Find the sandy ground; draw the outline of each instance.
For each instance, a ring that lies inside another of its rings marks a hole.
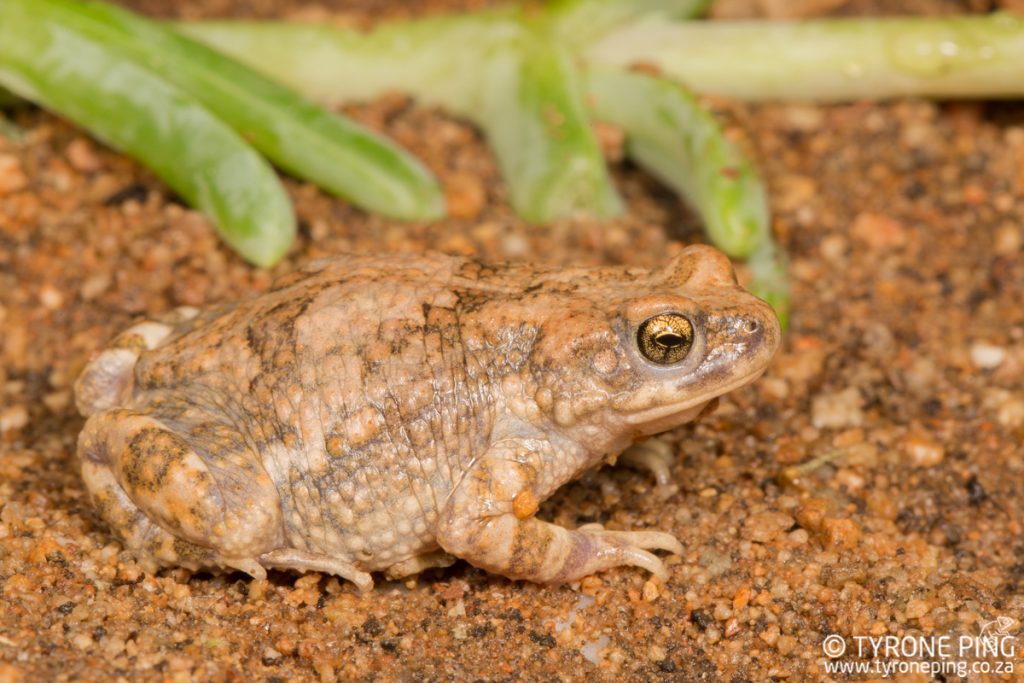
[[[53,116],[28,108],[8,118],[24,135],[0,132],[0,681],[85,680],[522,680],[830,680],[822,645],[828,635],[844,638],[850,654],[866,636],[971,637],[999,616],[1010,634],[1024,617],[1024,107],[1007,104],[864,103],[828,106],[721,106],[747,136],[770,187],[776,234],[793,261],[794,311],[784,347],[764,380],[725,399],[717,414],[671,434],[677,492],[659,497],[648,475],[620,469],[592,472],[545,503],[541,515],[570,527],[595,520],[613,528],[651,527],[673,532],[686,547],[664,585],[633,569],[610,571],[571,587],[540,587],[497,579],[463,563],[361,596],[332,578],[273,573],[268,581],[176,571],[144,574],[93,515],[79,478],[73,444],[82,423],[71,401],[70,385],[92,352],[139,315],[244,296],[313,257],[343,251],[435,248],[493,259],[654,265],[681,242],[701,239],[693,219],[670,194],[630,166],[615,168],[630,213],[605,225],[579,219],[536,228],[515,218],[487,147],[472,126],[394,96],[351,111],[413,150],[441,177],[458,216],[433,224],[404,224],[369,216],[298,182],[287,183],[301,218],[301,236],[289,258],[270,273],[251,269],[221,246],[203,218],[187,210],[149,173]],[[297,3],[140,0],[135,6],[154,13],[199,16],[309,12]],[[1024,659],[1016,652],[986,660],[1017,671],[968,680],[1024,680]],[[371,18],[385,9],[375,2],[336,2],[317,9]],[[436,9],[397,2],[404,14]],[[954,670],[934,680],[961,680]]]

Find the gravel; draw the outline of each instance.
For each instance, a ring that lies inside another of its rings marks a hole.
[[[10,118],[23,135],[0,140],[0,682],[82,680],[709,680],[825,680],[824,637],[972,635],[996,616],[1024,619],[1024,291],[1024,108],[1018,104],[895,102],[883,104],[719,106],[744,127],[771,190],[776,233],[792,259],[794,308],[784,347],[764,380],[723,400],[718,412],[670,435],[678,492],[663,499],[643,473],[614,468],[588,474],[543,505],[540,515],[570,527],[596,521],[613,528],[658,528],[677,534],[686,552],[667,559],[671,577],[663,584],[632,568],[607,572],[574,586],[542,587],[494,578],[463,563],[359,595],[335,578],[272,573],[267,581],[173,570],[147,575],[116,543],[92,511],[80,481],[74,451],[82,421],[70,400],[71,384],[91,354],[138,316],[230,299],[266,288],[273,277],[317,257],[336,252],[433,248],[491,259],[528,259],[557,263],[660,263],[700,233],[691,215],[653,181],[623,163],[615,167],[630,213],[604,225],[579,217],[539,228],[516,219],[485,141],[463,121],[396,96],[349,108],[350,113],[410,148],[440,176],[456,214],[434,224],[398,223],[365,214],[306,185],[287,181],[303,225],[295,248],[273,272],[255,271],[221,246],[204,218],[188,210],[152,175],[56,117],[25,107]],[[133,6],[162,16],[291,15],[312,12],[354,21],[480,5],[473,2],[275,2],[138,0]],[[920,0],[913,10],[948,10],[956,3]],[[845,14],[876,6],[848,0]]]

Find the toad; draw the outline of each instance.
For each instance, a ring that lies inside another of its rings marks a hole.
[[[187,308],[130,327],[88,364],[75,386],[77,406],[88,418],[78,442],[83,479],[102,518],[148,571],[167,566],[241,571],[263,578],[267,569],[326,572],[350,580],[363,590],[372,587],[371,571],[399,577],[461,559],[495,574],[544,583],[570,582],[614,566],[633,565],[666,577],[658,551],[682,552],[674,536],[657,530],[609,530],[593,524],[570,530],[535,517],[540,504],[563,484],[616,457],[636,442],[694,419],[718,396],[750,383],[763,373],[780,341],[779,323],[769,306],[738,286],[728,257],[708,246],[690,246],[662,268],[553,268],[515,264],[493,265],[440,254],[343,256],[314,263],[282,278],[258,297],[202,310]],[[666,479],[668,466],[655,448],[625,453]]]

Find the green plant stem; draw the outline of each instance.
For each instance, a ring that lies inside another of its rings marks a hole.
[[[703,220],[711,240],[733,258],[745,258],[770,238],[767,203],[763,186],[754,170],[734,144],[727,140],[715,118],[689,94],[675,84],[644,74],[619,70],[595,70],[589,73],[588,89],[595,118],[619,125],[625,130],[628,154],[657,177],[663,180],[696,208]]]
[[[337,116],[249,68],[160,24],[105,3],[84,3],[71,0],[31,0],[50,5],[70,21],[77,21],[96,37],[119,45],[139,62],[191,94],[279,166],[369,210],[401,219],[434,219],[444,214],[444,200],[434,176],[418,161],[393,143],[344,117]]]
[[[181,32],[214,48],[301,92],[319,102],[331,104],[369,100],[389,91],[408,92],[429,105],[444,105],[460,112],[471,106],[476,79],[473,75],[478,65],[474,60],[489,43],[506,40],[516,29],[515,23],[502,21],[500,15],[483,14],[455,17],[440,17],[400,23],[385,23],[369,32],[312,24],[276,22],[219,21],[182,23],[175,25]]]
[[[673,22],[648,17],[612,30],[585,52],[589,64],[622,67],[639,63],[656,66],[663,74],[697,92],[753,100],[799,100],[830,101],[913,96],[966,98],[1018,97],[1024,94],[1024,19],[1007,14],[933,18],[888,18],[816,20],[800,22]]]
[[[194,99],[140,64],[116,44],[96,39],[76,18],[54,11],[52,4],[38,0],[5,0],[0,3],[0,84],[17,94],[72,119],[103,140],[140,160],[192,205],[209,215],[223,238],[252,263],[267,266],[277,261],[294,240],[295,221],[288,198],[271,167],[241,138]]]
[[[544,25],[512,9],[383,25],[369,32],[306,25],[273,23],[202,23],[181,25],[181,30],[321,102],[363,101],[393,90],[405,91],[425,104],[440,106],[472,120],[484,131],[498,158],[516,211],[530,220],[545,221],[579,211],[603,217],[616,213],[621,207],[589,125],[579,77],[570,54],[551,41]]]
[[[785,254],[773,240],[763,243],[748,257],[747,264],[751,274],[750,288],[753,293],[768,302],[776,312],[783,330],[788,327],[791,307],[791,290],[788,269],[788,260]]]
[[[509,186],[512,204],[525,219],[542,222],[581,211],[602,218],[613,216],[621,211],[621,202],[608,174],[607,167],[592,129],[583,95],[582,79],[570,54],[550,40],[546,33],[524,30],[514,37],[509,49],[493,50],[484,58],[480,72],[480,102],[468,115],[485,130]]]
[[[615,28],[639,18],[654,16],[665,19],[689,19],[701,15],[710,4],[710,0],[554,0],[545,6],[543,19],[552,34],[557,37],[559,43],[577,48],[586,47]]]

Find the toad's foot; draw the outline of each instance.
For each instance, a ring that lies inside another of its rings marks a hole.
[[[351,564],[342,559],[290,548],[272,550],[261,555],[259,561],[264,567],[278,569],[287,569],[302,572],[318,572],[336,575],[351,581],[363,592],[371,590],[374,584],[371,575],[358,569]]]
[[[618,461],[625,466],[650,473],[655,479],[654,497],[662,501],[666,500],[679,493],[679,485],[672,479],[670,467],[675,460],[675,450],[672,445],[658,438],[653,438],[630,447],[621,454]]]
[[[667,573],[660,558],[646,551],[651,550],[662,550],[679,555],[683,553],[683,546],[673,535],[664,532],[649,530],[632,531],[610,530],[604,529],[602,525],[594,523],[578,527],[577,532],[589,535],[599,539],[604,543],[615,547],[624,552],[635,553],[637,558],[643,558],[644,563],[636,562],[631,564],[643,567],[663,580],[667,579]],[[654,563],[649,562],[653,557]]]
[[[641,567],[665,580],[668,572],[660,559],[649,551],[658,549],[681,554],[682,546],[672,535],[656,531],[610,531],[591,524],[573,531],[535,518],[536,506],[522,502],[532,496],[530,487],[534,469],[525,463],[496,458],[481,461],[449,499],[436,528],[436,539],[445,550],[481,568],[515,579],[524,579],[542,583],[561,583],[575,581],[599,571],[625,565]]]
[[[652,438],[632,446],[620,455],[617,462],[630,468],[650,472],[659,487],[665,487],[672,483],[670,468],[675,459],[674,450],[671,445],[660,439]]]
[[[670,468],[675,460],[675,450],[673,446],[661,438],[654,437],[633,445],[618,456],[617,462],[633,469],[650,472],[655,479],[657,486],[661,493],[670,495],[678,492],[678,487],[672,480]],[[720,403],[717,397],[706,404],[699,414],[698,418],[705,416],[714,412]]]
[[[385,571],[386,576],[391,579],[400,579],[433,568],[442,568],[450,566],[458,559],[442,550],[432,552],[422,554],[394,564]]]

